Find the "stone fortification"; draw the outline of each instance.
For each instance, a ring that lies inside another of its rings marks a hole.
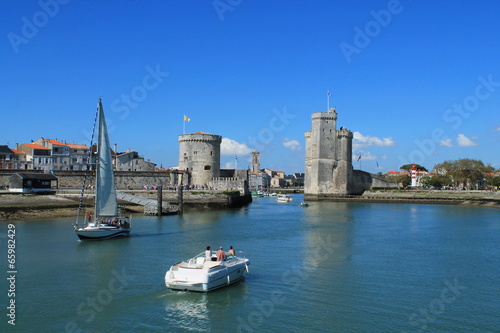
[[[196,185],[208,185],[213,177],[220,177],[220,145],[223,138],[219,135],[210,134],[201,132],[196,133],[180,135],[178,139],[180,145],[179,154],[179,169],[187,171],[190,175],[191,178],[184,183]]]
[[[157,172],[135,171],[115,171],[115,184],[118,189],[132,189],[136,190],[143,189],[146,185],[151,187],[161,185],[165,187],[171,186],[174,187],[177,185],[181,184],[182,172],[174,171],[161,171]],[[60,170],[53,173],[58,179],[59,188],[81,188],[85,175],[85,171],[66,171]],[[0,186],[8,186],[11,175],[17,172],[23,172],[27,170],[7,170],[10,172],[2,171],[0,174]],[[86,185],[95,185],[95,176],[91,171],[87,176]],[[31,174],[33,170],[28,170]]]
[[[336,129],[337,115],[335,108],[331,108],[328,112],[318,112],[312,114],[312,130],[305,133],[306,144],[305,177],[304,195],[306,200],[317,200],[340,195],[362,194],[365,190],[370,188],[371,184],[371,178],[368,173],[352,169],[352,142],[353,136],[352,132],[343,127],[338,130]]]

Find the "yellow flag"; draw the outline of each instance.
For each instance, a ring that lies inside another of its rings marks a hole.
[[[190,118],[185,115],[184,116],[184,121],[190,121]]]

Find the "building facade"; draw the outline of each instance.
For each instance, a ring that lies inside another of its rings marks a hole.
[[[154,171],[156,167],[156,164],[149,161],[145,161],[143,157],[139,156],[138,152],[132,150],[128,150],[122,153],[117,153],[115,156],[115,170],[120,171]]]

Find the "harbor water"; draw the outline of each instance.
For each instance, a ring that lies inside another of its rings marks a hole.
[[[500,222],[498,209],[431,205],[311,202],[309,207],[300,207],[301,195],[294,195],[293,203],[277,203],[273,197],[254,198],[253,203],[240,209],[187,212],[182,216],[147,217],[138,214],[133,217],[132,235],[127,238],[103,241],[79,242],[72,228],[73,219],[63,218],[31,221],[2,222],[0,243],[4,276],[1,286],[1,332],[500,332]],[[244,281],[209,293],[170,291],[164,286],[164,275],[171,265],[204,251],[207,245],[215,248],[234,246],[238,255],[250,258],[249,274]],[[15,267],[8,267],[9,224],[15,234]],[[15,300],[15,321],[11,321],[9,305]],[[14,295],[8,291],[14,287]]]

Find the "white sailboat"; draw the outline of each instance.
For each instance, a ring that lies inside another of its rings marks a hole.
[[[82,188],[82,194],[77,220],[75,224],[75,231],[80,240],[99,240],[126,236],[130,235],[131,227],[130,217],[120,217],[118,211],[112,159],[108,134],[101,97],[97,106],[97,114],[98,124],[97,157],[95,183],[95,203],[94,212],[88,212],[84,219],[84,225],[81,227],[79,222],[83,196],[85,188],[85,180]],[[88,163],[90,163],[91,151],[89,154]]]

